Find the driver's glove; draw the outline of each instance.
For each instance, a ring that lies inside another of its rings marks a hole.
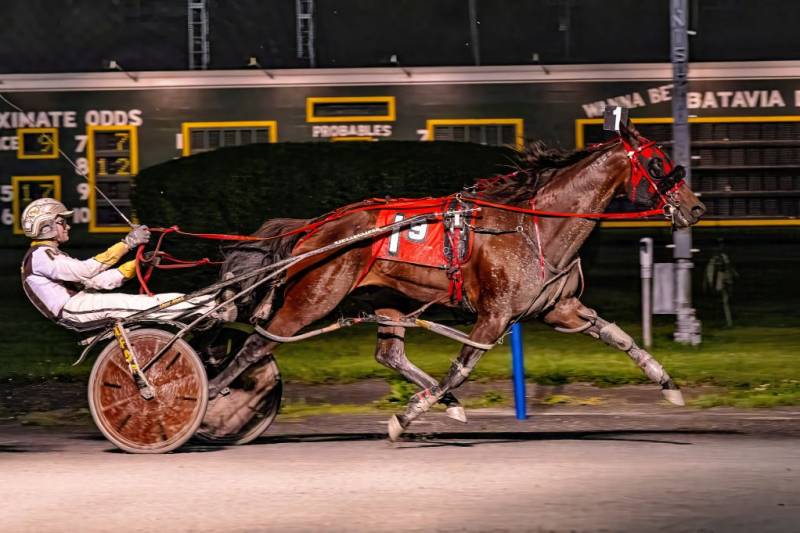
[[[147,225],[135,225],[131,230],[122,240],[128,247],[129,249],[133,249],[140,245],[148,243],[151,235]]]

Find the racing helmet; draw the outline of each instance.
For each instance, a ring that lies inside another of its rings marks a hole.
[[[52,198],[40,198],[30,203],[25,209],[22,214],[21,221],[23,231],[26,236],[32,239],[52,239],[56,237],[56,230],[55,223],[58,217],[66,217],[72,215],[73,211],[68,209],[59,201]]]

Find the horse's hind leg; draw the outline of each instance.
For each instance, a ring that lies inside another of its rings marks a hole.
[[[430,389],[438,384],[436,380],[413,364],[406,356],[404,337],[406,328],[395,326],[379,326],[375,355],[376,360],[383,365],[397,371],[408,380],[423,389]],[[447,407],[446,413],[448,417],[466,423],[466,415],[464,409],[452,393],[446,393],[439,402]],[[393,309],[377,309],[376,314],[393,318],[399,318],[402,313]]]
[[[350,260],[344,255],[307,273],[286,292],[283,305],[276,311],[265,328],[271,334],[284,337],[294,335],[301,329],[331,313],[348,293],[359,272],[359,262]],[[222,391],[249,367],[258,362],[271,353],[280,343],[253,333],[247,340],[244,345],[224,370],[209,382],[209,397],[213,398]]]
[[[445,395],[465,382],[468,377],[486,350],[464,345],[459,356],[452,364],[447,375],[440,384],[422,391],[411,398],[406,409],[403,414],[394,416],[389,421],[389,439],[393,441],[397,439],[410,424],[414,420],[429,410],[431,406],[441,400]],[[510,316],[488,315],[481,315],[478,319],[470,335],[470,339],[476,342],[488,344],[495,343],[507,328],[511,318]]]
[[[651,354],[637,345],[631,336],[614,323],[609,322],[599,317],[595,311],[586,307],[576,297],[559,301],[553,309],[542,318],[546,323],[563,331],[584,333],[626,353],[646,375],[650,379],[661,386],[664,397],[673,404],[684,406],[684,401],[678,386],[674,382],[659,362],[654,359]]]
[[[269,340],[257,334],[252,334],[247,339],[232,361],[214,378],[209,381],[209,399],[214,399],[220,392],[224,392],[228,386],[240,375],[252,365],[260,361],[274,350],[280,343]]]

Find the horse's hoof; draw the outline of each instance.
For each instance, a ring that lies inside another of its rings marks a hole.
[[[404,428],[401,424],[398,417],[394,415],[389,419],[388,426],[388,437],[391,442],[395,442],[400,436],[404,432]]]
[[[460,405],[454,405],[456,406],[451,406],[446,409],[446,416],[462,423],[467,423],[467,419],[466,414],[464,408]]]
[[[662,393],[667,400],[671,403],[675,405],[681,406],[685,406],[685,404],[681,391],[676,389],[662,389]]]

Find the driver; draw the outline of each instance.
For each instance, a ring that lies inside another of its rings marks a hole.
[[[99,292],[114,289],[135,276],[136,260],[130,260],[112,269],[126,253],[150,240],[150,230],[144,225],[136,226],[119,242],[92,258],[84,260],[75,259],[60,249],[60,245],[68,241],[70,227],[66,220],[73,212],[53,198],[41,198],[30,203],[23,212],[21,219],[24,234],[33,240],[22,262],[22,283],[25,294],[37,309],[51,320],[66,325],[79,325],[110,318],[123,318],[141,310],[147,309],[183,295],[179,293],[156,294],[152,296],[134,294]],[[151,318],[174,320],[191,313],[205,313],[214,306],[213,295],[201,297],[178,304],[152,314]]]

